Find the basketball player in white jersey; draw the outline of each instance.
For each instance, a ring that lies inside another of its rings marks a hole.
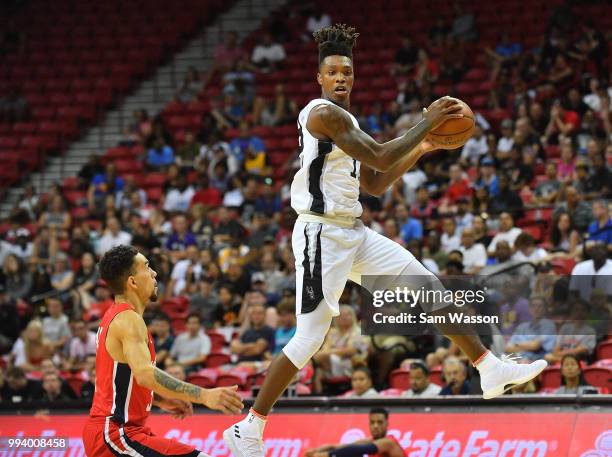
[[[334,316],[339,314],[339,299],[348,278],[360,285],[362,275],[413,276],[436,278],[406,250],[391,240],[364,226],[359,219],[362,209],[358,200],[360,186],[368,193],[380,195],[418,161],[426,153],[436,148],[427,133],[446,120],[461,117],[456,99],[444,96],[423,111],[423,119],[402,137],[380,144],[359,129],[357,120],[349,113],[349,99],[354,80],[352,50],[358,35],[351,27],[336,24],[313,33],[319,49],[319,66],[317,80],[322,89],[322,98],[313,100],[299,113],[298,122],[301,168],[295,176],[291,187],[291,205],[298,214],[292,237],[293,250],[296,261],[296,297],[297,329],[295,335],[271,364],[263,385],[252,408],[244,419],[225,430],[224,438],[235,457],[263,457],[265,452],[262,436],[269,411],[297,373],[320,348]],[[474,331],[466,331],[464,324],[447,324],[436,326],[462,349],[480,373],[484,398],[495,398],[514,385],[525,383],[539,374],[548,364],[543,360],[524,365],[500,359],[484,347]]]

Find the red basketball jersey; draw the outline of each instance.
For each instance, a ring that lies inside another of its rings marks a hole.
[[[135,379],[128,364],[115,361],[108,352],[105,345],[108,328],[115,316],[124,311],[133,309],[129,304],[121,303],[116,303],[109,308],[104,315],[98,330],[96,340],[96,373],[95,392],[92,407],[90,411],[90,417],[109,417],[118,424],[144,425],[151,409],[153,398],[153,391],[138,384]],[[152,365],[155,365],[155,351],[152,336],[148,333],[148,345]]]
[[[406,454],[398,440],[392,435],[386,435],[386,438],[388,438],[396,442],[397,444],[404,453],[405,454]],[[372,457],[388,457],[388,454],[386,453],[376,453],[378,454],[373,454]]]

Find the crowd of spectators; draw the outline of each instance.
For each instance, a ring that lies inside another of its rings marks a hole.
[[[77,176],[83,200],[70,202],[60,184],[41,197],[32,186],[26,188],[0,244],[0,345],[4,367],[0,373],[1,402],[47,401],[92,397],[95,374],[95,330],[112,297],[96,268],[96,260],[113,246],[130,243],[147,256],[158,275],[160,301],[152,304],[144,316],[155,339],[158,366],[185,379],[209,366],[209,355],[226,355],[225,368],[260,374],[295,332],[295,268],[290,236],[296,216],[289,204],[289,184],[298,164],[296,150],[280,171],[271,167],[265,140],[256,134],[256,127],[279,127],[295,123],[298,107],[288,88],[279,82],[270,96],[258,95],[257,77],[283,70],[287,57],[284,45],[301,41],[315,29],[332,21],[327,14],[311,11],[300,34],[292,36],[279,18],[273,16],[250,54],[232,31],[215,50],[213,67],[207,73],[190,68],[172,103],[186,105],[196,102],[213,87],[220,88],[197,128],[172,133],[163,117],[137,111],[120,144],[138,149],[146,174],[161,177],[162,196],[153,199],[132,174],[119,174],[114,164],[93,156]],[[477,126],[474,135],[461,150],[427,156],[380,197],[361,195],[364,224],[398,242],[437,275],[479,274],[490,279],[490,301],[503,322],[485,341],[499,351],[560,363],[564,393],[586,390],[582,366],[595,360],[594,346],[609,335],[612,262],[612,220],[610,216],[612,137],[609,75],[604,65],[607,50],[601,33],[587,21],[570,33],[552,19],[540,48],[528,49],[504,35],[496,46],[481,50],[490,67],[487,104],[475,110]],[[403,395],[456,395],[478,392],[478,383],[460,350],[437,336],[401,337],[380,343],[359,333],[359,292],[349,283],[341,299],[341,311],[309,370],[299,378],[314,393],[325,393],[338,384],[352,396],[370,397],[389,387],[389,373],[400,366],[408,372],[411,386]],[[436,84],[458,83],[468,67],[466,49],[479,35],[475,18],[457,3],[454,23],[435,22],[426,44],[406,33],[393,61],[385,67],[398,86],[397,98],[387,105],[352,106],[361,128],[383,142],[400,134],[419,121],[421,108],[434,101]],[[444,387],[430,381],[432,373],[442,370]],[[505,114],[498,124],[486,114],[500,111]],[[537,391],[534,383],[515,392]],[[66,381],[79,378],[74,391]],[[75,207],[87,215],[73,218]]]

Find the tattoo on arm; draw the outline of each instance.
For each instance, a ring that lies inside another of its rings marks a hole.
[[[154,368],[154,377],[157,383],[167,389],[178,393],[182,393],[196,400],[200,398],[201,388],[197,386],[181,381],[169,375],[158,368]]]

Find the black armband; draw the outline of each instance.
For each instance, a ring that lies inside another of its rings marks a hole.
[[[333,450],[329,452],[329,457],[360,457],[366,454],[377,454],[378,450],[377,446],[372,442],[365,444],[356,444],[344,446]]]

